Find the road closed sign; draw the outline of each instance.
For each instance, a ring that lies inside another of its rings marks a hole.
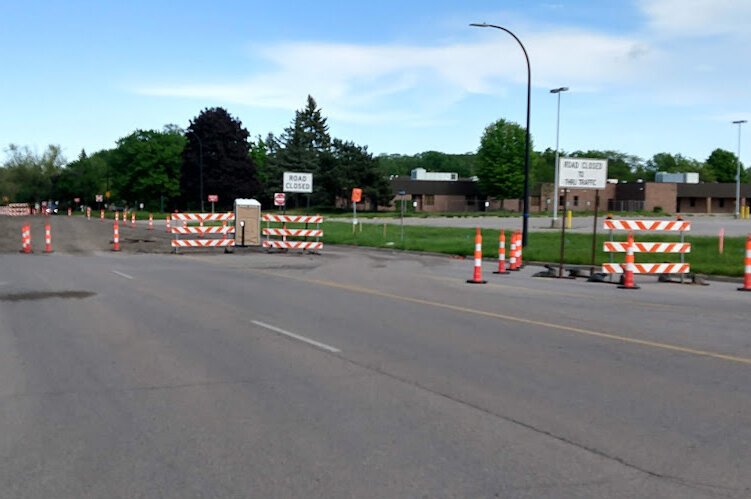
[[[283,192],[302,193],[313,193],[313,173],[285,172],[283,174]]]
[[[575,189],[605,189],[607,181],[607,171],[608,165],[606,159],[576,158],[571,158],[561,157],[559,165],[559,180],[558,184],[560,188]]]

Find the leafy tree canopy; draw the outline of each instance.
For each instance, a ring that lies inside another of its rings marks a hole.
[[[717,182],[728,182],[732,183],[736,182],[737,167],[737,156],[733,153],[723,149],[717,148],[710,155],[705,162],[706,170],[715,176]],[[748,173],[740,164],[740,182],[748,182]]]
[[[477,173],[480,187],[487,195],[502,199],[520,198],[523,194],[525,151],[525,129],[515,123],[501,119],[486,127],[477,154]]]
[[[225,109],[218,107],[204,110],[192,121],[185,133],[186,144],[182,156],[182,174],[180,184],[183,207],[194,210],[206,205],[208,194],[215,194],[219,196],[219,205],[222,210],[232,208],[235,199],[256,197],[261,190],[254,161],[250,154],[249,134],[240,121],[229,114]]]

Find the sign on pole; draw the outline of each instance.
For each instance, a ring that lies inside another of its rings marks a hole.
[[[356,203],[361,202],[362,193],[362,189],[358,188],[353,188],[352,190],[351,199],[353,203]]]
[[[274,196],[274,205],[277,206],[284,206],[286,201],[286,197],[285,193],[275,193]]]
[[[304,193],[313,193],[313,173],[288,172],[283,172],[283,192]]]
[[[218,195],[214,194],[209,194],[208,197],[208,202],[215,203],[219,201],[219,199]]]
[[[560,188],[571,189],[605,189],[607,181],[607,159],[573,158],[566,158],[564,157],[559,159],[559,180],[558,184]]]

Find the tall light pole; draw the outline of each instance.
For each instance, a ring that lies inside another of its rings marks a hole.
[[[734,215],[737,220],[739,218],[740,206],[740,161],[741,139],[741,125],[747,122],[747,120],[736,120],[731,123],[738,125],[738,144],[737,148],[736,169],[736,196],[735,211]]]
[[[476,27],[489,27],[501,30],[507,33],[513,37],[522,49],[527,65],[527,97],[526,120],[525,154],[524,173],[523,202],[522,246],[526,248],[528,239],[529,200],[529,173],[530,151],[530,114],[531,92],[531,72],[529,58],[526,50],[524,46],[517,36],[509,30],[501,26],[484,23],[473,23],[469,26]]]
[[[202,142],[200,138],[197,133],[192,130],[187,130],[188,133],[192,133],[198,141],[199,145],[199,172],[200,178],[199,182],[200,186],[200,202],[201,212],[205,212],[204,205],[203,177],[203,161]]]
[[[559,167],[559,140],[560,118],[560,104],[561,100],[560,97],[561,93],[569,90],[569,87],[560,87],[555,89],[551,89],[549,93],[557,94],[557,114],[556,137],[555,164],[554,168],[555,172],[553,198],[553,207],[552,226],[556,227],[558,208],[558,200],[559,196],[558,193],[559,185],[558,187]]]

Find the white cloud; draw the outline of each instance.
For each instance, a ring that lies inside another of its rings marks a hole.
[[[312,94],[332,118],[355,123],[374,123],[398,120],[403,122],[424,123],[439,118],[441,112],[470,94],[505,94],[508,86],[526,85],[526,66],[520,49],[512,38],[503,33],[487,32],[476,43],[457,43],[440,46],[370,45],[294,42],[252,48],[252,55],[264,61],[272,70],[256,73],[239,82],[220,82],[149,86],[138,89],[138,93],[159,96],[206,98],[252,106],[293,110],[299,108],[308,94]],[[578,30],[526,34],[525,43],[531,59],[533,84],[548,87],[563,84],[575,86],[580,92],[632,79],[653,63],[656,55],[648,46],[634,39]]]
[[[643,13],[647,16],[648,24],[655,32],[670,36],[693,37],[711,35],[727,35],[748,36],[748,30],[751,23],[751,3],[747,0],[640,0],[639,5]]]

